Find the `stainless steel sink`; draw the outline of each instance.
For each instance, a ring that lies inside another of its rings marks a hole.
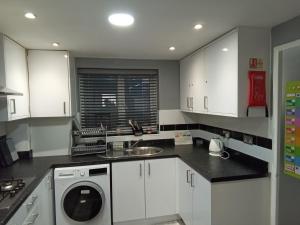
[[[106,153],[106,155],[100,155],[98,156],[102,158],[113,159],[130,157],[146,156],[150,156],[158,154],[162,152],[163,152],[163,148],[155,147],[149,146],[151,147],[136,147],[122,151],[111,151]]]
[[[135,147],[132,149],[127,149],[126,151],[131,153],[132,156],[149,156],[158,154],[162,152],[163,150],[162,148],[156,147]]]

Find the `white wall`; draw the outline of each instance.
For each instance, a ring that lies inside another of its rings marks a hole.
[[[235,131],[237,131],[254,135],[269,138],[271,138],[271,133],[269,130],[269,119],[267,118],[234,118],[218,116],[206,115],[199,115],[198,120],[199,123],[208,125],[227,129]]]
[[[21,151],[33,149],[34,156],[68,155],[71,145],[71,140],[72,118],[35,118],[32,119],[10,122],[6,124],[6,130],[8,137],[13,138],[17,151]],[[193,119],[189,116],[185,115],[179,110],[161,110],[159,113],[159,118],[160,124],[179,124],[192,123]],[[175,132],[165,132],[164,134],[158,135],[144,135],[143,139],[175,138]],[[111,141],[116,140],[132,140],[137,138],[129,134],[129,136],[110,138]]]
[[[34,119],[29,119],[17,121],[10,122],[6,124],[6,131],[8,138],[12,138],[15,145],[17,151],[26,151],[30,149],[33,149],[34,156],[59,155],[65,155],[69,152],[71,136],[70,136],[72,118],[36,118]]]

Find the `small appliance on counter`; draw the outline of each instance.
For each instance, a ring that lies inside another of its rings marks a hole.
[[[230,154],[226,151],[224,151],[224,145],[222,141],[218,138],[213,138],[210,140],[209,149],[209,155],[214,156],[216,156],[224,159],[228,159],[230,156]],[[225,152],[226,156],[223,156]]]
[[[25,187],[29,185],[34,179],[33,177],[29,177],[29,178],[18,179],[14,178],[2,180],[0,180],[0,210],[7,210],[15,203],[15,199],[20,195],[20,193],[24,191]]]

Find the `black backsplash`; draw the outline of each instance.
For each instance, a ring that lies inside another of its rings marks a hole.
[[[185,130],[203,130],[212,133],[224,136],[223,132],[227,130],[230,134],[230,138],[237,139],[235,140],[243,141],[243,136],[245,135],[252,136],[253,138],[253,144],[262,147],[272,150],[272,140],[264,137],[261,137],[245,133],[230,130],[222,128],[215,127],[203,124],[194,123],[192,124],[180,124],[164,125],[160,125],[160,131],[164,131]]]

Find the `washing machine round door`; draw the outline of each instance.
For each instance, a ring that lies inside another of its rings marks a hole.
[[[79,222],[85,222],[91,220],[96,217],[102,212],[104,207],[105,199],[104,193],[100,186],[92,182],[79,182],[70,186],[64,193],[62,197],[62,207],[65,214],[67,216],[72,220]]]

